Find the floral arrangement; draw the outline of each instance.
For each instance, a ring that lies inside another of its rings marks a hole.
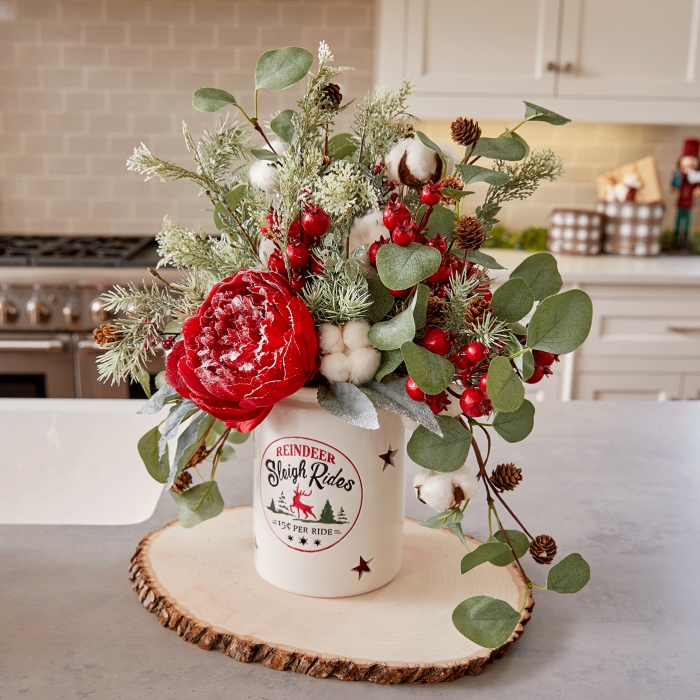
[[[462,558],[462,573],[488,561],[500,567],[515,561],[529,586],[571,594],[587,583],[590,568],[579,554],[570,554],[550,569],[544,587],[526,576],[521,559],[528,551],[537,563],[551,565],[558,551],[555,541],[547,535],[532,536],[504,499],[523,479],[515,464],[500,464],[488,474],[492,430],[509,443],[520,441],[532,431],[535,408],[524,396],[524,383],[536,383],[551,374],[559,356],[577,348],[587,338],[593,313],[590,298],[581,290],[564,291],[554,256],[540,252],[524,260],[493,293],[491,276],[504,268],[481,250],[504,202],[529,196],[542,180],[554,180],[562,174],[561,161],[549,151],[532,153],[517,129],[530,121],[562,125],[570,120],[529,102],[522,122],[495,137],[484,137],[476,121],[460,117],[452,123],[452,138],[460,153],[438,145],[417,129],[406,105],[414,85],[408,81],[396,92],[378,90],[355,106],[351,133],[333,133],[334,120],[349,107],[334,79],[348,68],[336,68],[326,43],[320,45],[316,73],[309,73],[314,57],[302,48],[289,47],[262,54],[256,66],[253,116],[227,91],[204,87],[193,94],[194,106],[206,112],[237,108],[244,123],[223,119],[196,142],[184,124],[185,143],[196,165],[192,171],[154,156],[144,145],[135,149],[127,167],[150,178],[192,180],[212,206],[217,235],[186,230],[166,217],[158,239],[161,263],[183,270],[180,281],[168,284],[155,269],[153,286],[116,288],[103,296],[116,318],[95,332],[106,351],[97,361],[103,379],[148,381],[147,363],[155,353],[168,350],[166,370],[143,412],[158,412],[169,403],[168,417],[139,441],[139,451],[150,474],[172,491],[184,527],[218,515],[224,504],[214,477],[219,463],[235,456],[234,450],[280,401],[307,385],[317,387],[319,405],[350,424],[378,429],[377,408],[395,412],[418,424],[407,445],[408,456],[425,469],[414,484],[418,498],[440,512],[422,525],[452,530],[468,548],[460,523],[481,482],[488,506],[489,540]],[[458,631],[484,647],[496,647],[508,640],[521,614],[502,600],[479,596],[461,602],[452,615]],[[256,110],[259,90],[283,90],[308,76],[308,86],[296,110],[284,110],[263,125]],[[480,181],[489,185],[483,202],[473,206],[469,186]],[[505,529],[500,509],[512,516],[519,529]],[[471,450],[479,467],[476,476],[464,466]],[[211,463],[209,479],[200,475],[200,467]]]

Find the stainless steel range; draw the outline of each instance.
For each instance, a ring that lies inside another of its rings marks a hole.
[[[101,398],[136,398],[144,396],[140,385],[115,387],[98,381],[95,360],[101,349],[92,339],[92,329],[111,318],[99,299],[101,292],[115,284],[151,282],[147,269],[158,261],[154,238],[40,236],[0,236],[0,397]],[[152,368],[153,377],[162,367],[156,363]]]

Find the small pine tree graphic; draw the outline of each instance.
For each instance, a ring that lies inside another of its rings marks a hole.
[[[322,523],[331,524],[336,522],[333,510],[331,505],[329,501],[327,500],[324,506],[320,517],[318,521]]]
[[[340,510],[339,511],[336,516],[336,522],[339,524],[343,524],[347,523],[347,518],[343,507],[341,506]]]
[[[275,505],[274,498],[271,500],[271,504],[268,507],[268,509],[272,511],[274,513],[278,512],[276,509]]]
[[[288,511],[286,500],[284,493],[285,492],[282,492],[279,497],[278,502],[277,508],[278,508],[277,512],[283,513],[287,513]]]

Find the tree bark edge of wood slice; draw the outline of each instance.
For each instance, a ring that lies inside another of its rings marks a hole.
[[[524,626],[530,619],[535,603],[530,590],[518,624],[508,641],[500,647],[493,649],[483,649],[469,656],[444,662],[415,663],[363,661],[271,643],[247,635],[239,634],[208,624],[195,616],[163,589],[149,559],[149,551],[154,540],[162,533],[180,523],[173,521],[161,529],[150,533],[141,540],[131,560],[129,579],[143,606],[156,616],[161,625],[175,632],[185,641],[207,651],[219,651],[238,661],[246,663],[260,663],[270,669],[293,672],[319,678],[333,677],[347,681],[367,681],[379,684],[415,684],[451,681],[465,675],[479,675],[489,663],[504,656],[516,640],[522,635]],[[523,583],[521,574],[512,564],[512,575]],[[224,511],[246,509],[251,510],[249,506],[239,506]]]

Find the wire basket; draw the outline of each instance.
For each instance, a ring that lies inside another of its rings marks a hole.
[[[597,211],[605,216],[604,227],[605,237],[604,252],[622,255],[651,256],[660,254],[661,250],[662,221],[664,214],[664,203],[643,204],[631,202],[620,203],[612,202],[598,202]]]
[[[548,234],[548,250],[557,253],[566,253],[584,255],[593,255],[598,254],[602,251],[603,231],[603,216],[595,211],[570,209],[553,209]]]

